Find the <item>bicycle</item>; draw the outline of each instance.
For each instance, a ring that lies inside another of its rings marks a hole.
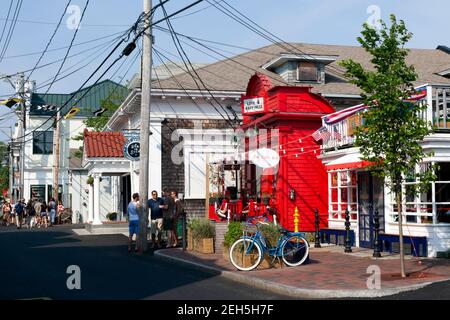
[[[264,224],[268,225],[270,223],[258,221],[254,224],[245,224],[246,228],[256,227],[256,232],[251,236],[247,235],[246,232],[251,232],[255,230],[244,230],[243,236],[232,244],[229,255],[231,263],[238,269],[242,271],[250,271],[256,268],[260,263],[265,254],[273,258],[272,262],[280,257],[287,266],[298,266],[305,262],[309,254],[309,244],[303,233],[297,232],[292,232],[282,229],[282,233],[277,242],[275,247],[268,246],[265,238],[258,226]]]

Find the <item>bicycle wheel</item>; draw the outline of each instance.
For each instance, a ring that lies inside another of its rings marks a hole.
[[[253,240],[244,238],[238,240],[231,246],[230,251],[230,260],[234,266],[238,269],[242,271],[249,271],[254,269],[258,266],[261,261],[262,257],[262,251],[259,245]]]
[[[307,259],[309,252],[309,245],[306,239],[298,235],[291,235],[284,243],[282,249],[282,258],[286,265],[291,266],[296,266],[300,265]]]

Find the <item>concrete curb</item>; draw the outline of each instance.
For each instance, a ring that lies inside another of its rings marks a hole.
[[[183,263],[200,270],[225,277],[226,278],[261,289],[270,291],[279,294],[286,295],[291,297],[311,299],[324,299],[347,298],[372,298],[388,296],[404,292],[416,290],[423,288],[433,283],[441,282],[447,280],[442,280],[434,282],[428,282],[407,286],[395,288],[370,290],[368,289],[342,290],[307,289],[294,287],[273,282],[250,276],[248,273],[240,272],[225,271],[217,268],[204,265],[199,263],[186,260],[168,255],[160,251],[155,251],[155,255],[164,259]]]

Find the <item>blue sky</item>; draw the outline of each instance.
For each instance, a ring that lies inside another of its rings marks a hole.
[[[286,41],[313,43],[357,45],[356,39],[364,22],[371,18],[374,13],[369,7],[374,5],[378,8],[382,19],[387,20],[392,12],[405,21],[408,29],[415,34],[409,46],[416,48],[435,48],[438,44],[450,45],[448,12],[450,11],[450,2],[445,0],[409,1],[320,0],[227,0],[230,4],[262,26]],[[66,0],[23,0],[18,22],[4,59],[0,63],[0,74],[11,74],[32,68],[38,59],[39,54],[19,57],[14,56],[43,51],[67,2]],[[175,30],[188,35],[227,43],[248,48],[257,48],[268,44],[268,41],[246,29],[204,1],[172,20]],[[84,42],[113,34],[124,30],[133,23],[142,10],[142,0],[91,0],[74,43]],[[92,63],[69,77],[55,83],[51,89],[50,93],[68,93],[77,89],[95,68],[106,54],[106,50],[96,59],[103,44],[114,38],[112,37],[73,47],[70,54],[86,50],[86,52],[67,60],[63,70],[75,64],[68,72],[76,69],[93,59]],[[70,43],[74,30],[70,30],[66,23],[71,21],[71,14],[66,13],[63,22],[49,49],[64,47]],[[0,140],[7,141],[7,137],[3,131],[9,132],[16,119],[14,114],[6,113],[10,110],[0,105]],[[59,62],[35,71],[32,76],[38,87],[54,76],[59,66]],[[138,60],[132,65],[131,57],[114,76],[113,80],[117,81],[129,79],[139,69]],[[157,31],[155,35],[156,47],[176,53],[168,34]],[[216,60],[206,55],[186,46],[185,50],[193,62],[212,62]],[[170,0],[166,6],[168,12],[173,12],[193,2],[193,0]],[[41,65],[64,57],[66,49],[48,52],[44,57]],[[3,28],[10,0],[0,0],[0,31]],[[8,83],[0,81],[0,96],[11,94],[13,90]],[[84,8],[85,0],[73,0],[71,4]],[[235,48],[227,48],[226,56],[243,51]],[[158,10],[155,19],[162,17]],[[154,6],[160,0],[153,0]],[[109,76],[117,69],[113,68]],[[43,88],[39,92],[47,90]]]

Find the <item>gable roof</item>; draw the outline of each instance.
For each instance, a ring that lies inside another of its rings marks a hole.
[[[123,149],[125,142],[125,138],[122,132],[102,132],[88,131],[86,128],[84,131],[84,146],[85,156],[88,158],[115,158],[113,157],[124,158]]]
[[[269,77],[273,85],[293,85],[288,83],[276,73],[262,68],[262,66],[286,53],[282,48],[274,44],[235,56],[197,69],[198,74],[210,90],[233,91],[245,92],[247,84],[251,76],[257,71]],[[322,56],[336,56],[336,60],[330,63],[328,67],[342,71],[334,72],[328,68],[326,72],[326,84],[307,84],[312,86],[312,92],[326,94],[360,95],[360,91],[358,87],[345,81],[342,77],[344,69],[337,63],[346,59],[352,59],[360,63],[367,68],[373,68],[370,62],[371,57],[363,48],[355,46],[329,45],[315,44],[289,43],[307,55]],[[443,70],[446,65],[450,64],[450,55],[441,50],[433,49],[411,49],[407,58],[407,63],[414,65],[418,74],[418,80],[414,85],[429,83],[450,84],[450,79],[441,76],[436,74],[437,70]],[[186,89],[199,90],[189,73],[183,73],[161,81],[152,83],[153,88],[172,89]],[[301,86],[305,83],[297,83]]]
[[[93,116],[93,112],[100,109],[101,101],[106,99],[111,96],[112,97],[118,96],[117,103],[120,104],[129,93],[129,89],[121,85],[110,80],[104,80],[92,86],[89,86],[78,91],[66,94],[33,93],[31,101],[30,115],[39,116],[50,116],[54,115],[56,110],[46,110],[40,109],[37,107],[44,105],[52,105],[58,108],[64,105],[69,98],[75,93],[74,98],[70,100],[67,104],[61,111],[61,115],[64,115],[74,106],[81,109],[74,117],[89,117]],[[93,88],[80,100],[78,99],[92,87]]]

